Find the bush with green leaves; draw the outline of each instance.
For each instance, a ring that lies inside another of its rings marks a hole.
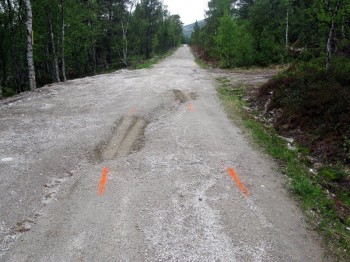
[[[220,66],[224,68],[238,66],[248,66],[254,64],[254,58],[253,39],[251,35],[246,31],[244,24],[240,24],[236,21],[232,19],[230,15],[226,12],[224,16],[220,20],[220,25],[218,29],[218,34],[215,36],[216,50],[220,57]]]

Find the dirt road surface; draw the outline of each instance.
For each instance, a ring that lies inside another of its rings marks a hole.
[[[309,230],[304,217],[294,200],[290,198],[286,188],[286,178],[279,174],[274,162],[250,144],[243,132],[228,119],[216,95],[214,75],[196,65],[188,47],[181,47],[176,53],[151,69],[131,71],[125,70],[110,74],[74,80],[45,87],[33,93],[27,93],[13,99],[0,102],[0,261],[228,261],[325,261],[324,252],[318,236]],[[228,167],[235,171],[233,175],[228,172]]]

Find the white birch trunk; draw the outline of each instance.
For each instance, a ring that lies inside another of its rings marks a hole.
[[[133,8],[136,4],[138,1],[139,0],[134,0],[132,1],[131,1],[127,19],[126,24],[124,24],[123,19],[121,19],[121,23],[123,36],[123,56],[122,61],[126,67],[127,65],[128,67],[128,42],[127,35],[131,17]]]
[[[343,1],[342,0],[338,0],[336,3],[336,5],[332,13],[332,17],[331,24],[329,32],[329,34],[327,42],[327,46],[326,63],[326,72],[330,72],[329,71],[331,68],[331,63],[332,55],[334,51],[334,43],[335,37],[336,19],[338,14],[343,5]]]
[[[333,48],[334,35],[335,29],[335,24],[333,19],[331,25],[327,42],[327,46],[326,63],[326,72],[328,72],[330,70],[331,66],[331,60]]]
[[[286,54],[288,53],[289,39],[289,5],[287,8],[286,23],[286,29],[285,40],[285,44]]]
[[[36,89],[36,85],[35,72],[33,57],[33,41],[32,20],[32,12],[30,0],[25,0],[27,15],[26,27],[27,31],[27,54],[28,72],[29,78],[30,90],[33,91]]]

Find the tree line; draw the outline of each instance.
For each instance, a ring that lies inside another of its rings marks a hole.
[[[155,55],[164,53],[180,44],[182,39],[182,23],[179,15],[171,15],[160,0],[38,0],[34,1],[26,0],[0,0],[0,96],[8,96],[28,90],[32,90],[47,83],[64,81],[68,78],[74,78],[94,74],[108,70],[129,66],[132,62],[150,58]]]
[[[285,62],[289,58],[296,58],[306,60],[321,56],[325,57],[325,70],[330,71],[332,64],[332,55],[349,55],[350,51],[350,0],[209,0],[206,23],[202,29],[196,24],[191,40],[191,44],[199,46],[212,58],[218,60],[221,67],[249,66],[255,64],[265,66],[269,64]]]

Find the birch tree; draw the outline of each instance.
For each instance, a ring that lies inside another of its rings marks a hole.
[[[120,21],[121,19],[122,35],[122,53],[123,51],[122,61],[125,66],[128,66],[128,33],[130,22],[130,21],[134,7],[138,1],[139,0],[132,0],[129,4],[129,8],[126,16],[122,14]]]
[[[33,18],[32,13],[31,4],[30,0],[25,0],[27,18],[26,22],[27,36],[27,54],[28,72],[30,89],[32,91],[36,90],[36,86],[35,71],[33,57],[33,47],[34,41],[33,36],[34,34],[32,28],[32,24]]]
[[[326,73],[327,71],[328,73],[331,68],[331,62],[332,54],[334,50],[335,46],[335,42],[334,37],[335,39],[336,20],[340,11],[343,6],[343,0],[338,0],[334,1],[328,0],[326,1],[325,2],[325,6],[326,10],[330,13],[330,24],[329,33],[327,41],[327,45],[326,64]]]
[[[35,1],[25,0],[0,0],[0,77],[2,98],[25,91],[25,80],[29,78],[29,85],[31,90],[53,82],[64,81],[68,78],[74,78],[99,73],[107,68],[116,70],[120,68],[167,51],[180,41],[182,27],[175,17],[170,16],[160,0],[55,0],[39,0]],[[157,48],[153,47],[156,39],[158,43]],[[27,62],[29,66],[22,66]],[[35,36],[35,49],[34,46],[34,34]],[[161,15],[167,13],[166,17]]]

